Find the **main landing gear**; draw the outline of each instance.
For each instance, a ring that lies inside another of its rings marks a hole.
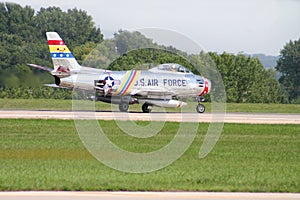
[[[199,97],[197,97],[198,106],[197,104],[196,109],[196,111],[199,113],[204,113],[205,111],[205,106],[202,104],[200,103],[205,101],[205,98],[201,96]]]
[[[119,110],[122,112],[128,112],[129,106],[129,104],[125,102],[123,102],[119,104]]]
[[[125,102],[123,102],[119,104],[119,110],[122,112],[128,112],[129,106],[129,104]],[[145,103],[142,105],[142,111],[145,113],[150,113],[152,109],[152,105]]]
[[[121,96],[120,98],[119,96],[119,100],[116,96],[112,101],[113,103],[113,101],[119,104],[119,110],[122,112],[128,112],[129,106],[131,104],[137,103],[137,100],[132,98],[129,96]]]
[[[152,109],[152,106],[147,103],[144,103],[142,106],[142,111],[145,113],[150,113]]]

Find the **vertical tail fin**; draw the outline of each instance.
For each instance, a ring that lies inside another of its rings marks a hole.
[[[48,42],[49,49],[51,54],[52,62],[53,60],[54,69],[56,70],[60,67],[65,67],[71,70],[80,68],[80,66],[73,55],[68,48],[64,42],[61,38],[58,33],[54,32],[47,32],[46,34]]]

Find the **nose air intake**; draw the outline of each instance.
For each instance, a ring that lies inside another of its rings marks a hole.
[[[202,88],[203,86],[204,88],[204,80],[200,77],[196,79],[196,81],[198,85],[198,87]]]

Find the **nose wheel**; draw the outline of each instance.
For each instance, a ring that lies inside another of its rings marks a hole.
[[[196,111],[199,113],[204,113],[205,111],[205,106],[202,104],[200,103],[205,101],[205,98],[201,96],[200,96],[197,98],[198,104],[196,107]]]
[[[204,113],[205,111],[205,106],[203,104],[199,103],[196,108],[196,111],[199,113]]]

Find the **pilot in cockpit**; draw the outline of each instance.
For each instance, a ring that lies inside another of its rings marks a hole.
[[[171,66],[171,71],[176,72],[177,70],[177,68],[175,64],[174,64],[172,65]]]

